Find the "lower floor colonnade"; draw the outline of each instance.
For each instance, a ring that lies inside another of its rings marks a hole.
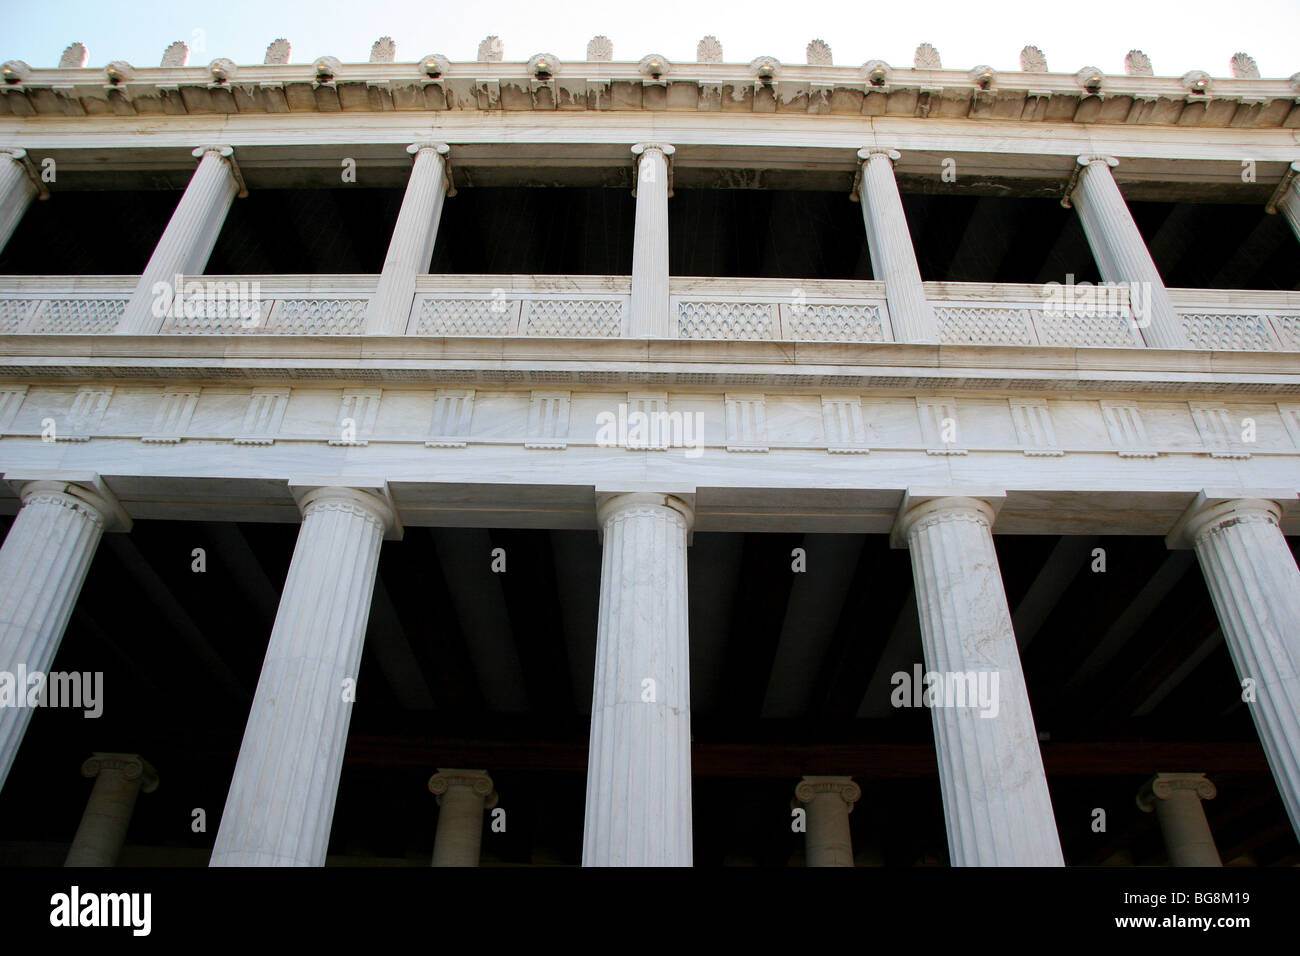
[[[301,520],[213,845],[211,866],[325,864],[356,691],[372,613],[383,615],[392,598],[377,581],[383,541],[404,535],[401,511],[383,482],[341,486],[313,480],[291,483]],[[994,539],[1000,494],[907,493],[893,525],[892,545],[908,551],[925,671],[936,676],[937,705],[929,708],[950,863],[954,865],[1063,865],[1064,857],[1017,633]],[[689,866],[693,861],[691,587],[689,583],[697,509],[693,492],[600,490],[594,503],[600,563],[582,847],[583,865]],[[1177,522],[1165,543],[1195,553],[1238,677],[1256,696],[1248,708],[1291,825],[1300,829],[1300,573],[1281,526],[1284,503],[1264,498],[1216,498],[1203,494]],[[0,551],[0,670],[49,671],[103,532],[127,532],[131,521],[105,484],[72,477],[21,482],[21,506]],[[440,809],[433,865],[477,865],[484,826],[498,810],[491,754],[479,762],[424,769]],[[106,753],[73,855],[84,865],[108,865],[117,857],[138,792],[150,793],[160,777],[141,756]],[[829,767],[790,780],[809,865],[853,865],[849,812],[864,798],[854,775]],[[1210,782],[1181,784],[1201,768],[1149,766],[1153,779],[1137,802],[1155,813],[1175,865],[1215,865],[1220,860],[1201,805],[1215,790]],[[0,709],[0,771],[8,772],[33,712]],[[773,531],[788,532],[799,518],[782,515]],[[124,789],[122,799],[101,796],[114,786]]]

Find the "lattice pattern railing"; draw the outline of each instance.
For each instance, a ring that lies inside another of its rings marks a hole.
[[[406,334],[418,336],[616,338],[626,336],[630,292],[626,277],[436,277],[423,277],[413,300]],[[691,340],[887,343],[895,340],[881,283],[809,282],[810,294],[777,280],[675,279],[669,306],[676,336]],[[1052,306],[1049,286],[998,286],[973,283],[926,283],[942,345],[980,345],[1127,348],[1144,347],[1141,325],[1126,305],[1070,310]],[[160,330],[166,334],[364,335],[374,276],[265,277],[201,277],[214,286],[238,286],[238,297],[188,297],[170,304]],[[113,277],[90,283],[84,277],[0,279],[0,334],[106,334],[114,331],[130,296],[129,277]],[[1241,351],[1300,351],[1300,306],[1291,294],[1172,290],[1184,332],[1193,348]],[[243,286],[269,286],[267,294],[244,295]]]

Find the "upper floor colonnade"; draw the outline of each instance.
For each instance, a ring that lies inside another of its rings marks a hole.
[[[1196,347],[1174,303],[1111,171],[1121,163],[1111,154],[1080,153],[1061,202],[1074,208],[1103,281],[1133,290],[1128,300],[1136,330],[1128,344],[1159,348]],[[162,332],[168,316],[157,291],[178,277],[202,274],[235,196],[248,194],[233,147],[218,144],[195,147],[196,169],[111,332],[146,336]],[[890,333],[881,339],[904,343],[941,342],[940,323],[924,287],[895,172],[899,150],[872,145],[859,150],[852,196],[860,203],[873,276],[881,284]],[[364,305],[364,319],[356,330],[368,335],[404,335],[414,330],[417,277],[427,273],[444,204],[454,192],[450,168],[455,152],[448,144],[427,139],[408,146],[413,162],[377,285]],[[635,225],[625,337],[645,339],[681,337],[677,319],[670,307],[668,207],[673,191],[675,146],[662,142],[643,142],[630,146],[634,167]],[[0,244],[6,240],[42,187],[23,149],[0,151]],[[1295,162],[1269,205],[1283,214],[1300,239],[1300,162]]]

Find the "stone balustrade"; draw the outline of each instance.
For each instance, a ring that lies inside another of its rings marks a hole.
[[[702,340],[881,343],[897,342],[882,281],[673,277],[670,282],[670,338]],[[477,337],[630,338],[631,278],[624,276],[425,275],[418,276],[404,334],[412,336]],[[924,282],[925,295],[934,309],[940,345],[963,345],[1146,348],[1141,295],[1125,286],[1075,286],[958,282]],[[169,282],[158,297],[161,334],[363,335],[368,307],[376,293],[379,277],[370,275],[183,276],[179,298]],[[0,335],[106,334],[115,331],[138,281],[137,277],[0,276]],[[1300,351],[1300,293],[1283,291],[1171,289],[1169,295],[1193,348],[1218,351]]]

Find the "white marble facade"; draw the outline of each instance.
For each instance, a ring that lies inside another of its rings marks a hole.
[[[989,722],[934,712],[951,859],[955,865],[1060,865],[1061,852],[991,535],[1001,533],[1169,535],[1169,546],[1195,548],[1240,674],[1259,678],[1271,692],[1255,719],[1286,807],[1300,832],[1296,671],[1300,583],[1284,537],[1300,530],[1300,294],[1166,289],[1120,191],[1124,176],[1216,179],[1247,150],[1278,184],[1271,204],[1300,235],[1299,80],[1261,79],[1249,58],[1233,61],[1233,86],[1154,76],[1140,52],[1125,77],[1050,73],[1037,47],[1021,55],[1032,82],[987,68],[951,70],[923,43],[911,68],[836,66],[825,43],[809,44],[807,66],[787,67],[768,56],[729,66],[715,37],[701,41],[695,66],[653,55],[622,64],[599,36],[580,65],[543,54],[515,63],[490,36],[469,65],[435,55],[404,65],[384,37],[366,64],[290,64],[287,40],[273,43],[257,84],[239,82],[235,63],[216,60],[198,83],[172,48],[159,69],[87,68],[85,48],[70,48],[59,71],[6,63],[0,127],[0,244],[47,188],[42,157],[109,154],[136,166],[192,150],[193,177],[141,277],[0,277],[0,465],[17,518],[0,553],[0,670],[51,662],[102,532],[125,533],[135,518],[301,521],[301,530],[213,853],[212,865],[320,865],[324,860],[350,713],[335,692],[359,661],[381,542],[408,523],[461,525],[536,509],[529,526],[590,528],[603,536],[599,629],[583,856],[586,865],[690,865],[692,859],[687,569],[693,530],[868,531],[911,550],[927,664],[959,670],[986,658],[1008,677],[1003,711]],[[404,166],[408,187],[380,276],[223,277],[260,283],[252,316],[157,304],[155,283],[199,278],[228,211],[271,145],[296,161],[336,164],[344,142]],[[570,164],[627,166],[636,192],[631,276],[425,276],[460,152],[508,163],[520,143]],[[667,214],[680,168],[799,169],[832,163],[860,205],[875,281],[855,282],[670,277]],[[1113,303],[1062,314],[1043,286],[923,282],[900,199],[898,175],[938,175],[929,158],[951,152],[970,173],[1055,179],[1078,215],[1103,277],[1127,288]],[[444,807],[434,865],[475,865],[484,813],[497,799],[487,770],[440,770],[429,785]],[[848,777],[808,776],[795,793],[810,814],[809,864],[852,865],[847,815],[862,792]],[[1153,804],[1178,859],[1210,860],[1198,804],[1158,781]],[[88,860],[112,860],[138,787],[133,783],[107,828],[87,825]],[[23,738],[25,716],[0,719],[0,785]],[[645,411],[666,430],[650,441],[632,441],[620,424]],[[560,488],[572,507],[547,513],[541,490]]]

